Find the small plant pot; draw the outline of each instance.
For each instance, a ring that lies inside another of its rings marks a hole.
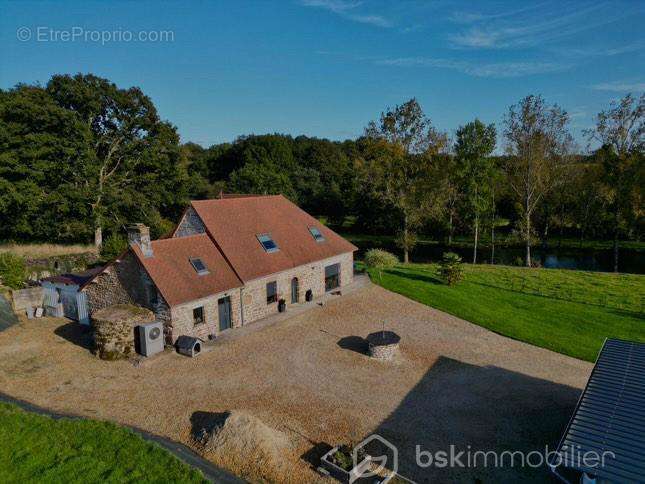
[[[333,457],[340,447],[336,446],[324,455],[321,457],[321,467],[327,471],[330,476],[342,483],[347,484],[355,480],[362,475],[362,473],[370,467],[371,463],[371,458],[368,456],[363,459],[356,467],[348,471],[337,465],[334,461]]]
[[[286,310],[286,302],[284,299],[280,299],[278,303],[278,311],[281,312],[285,312]]]

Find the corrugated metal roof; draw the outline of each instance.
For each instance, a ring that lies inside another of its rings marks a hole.
[[[589,473],[604,481],[623,483],[645,482],[645,344],[612,339],[608,339],[603,346],[591,375],[557,450],[561,467]],[[591,451],[604,458],[603,465],[594,466],[589,460],[585,461],[582,456],[589,456]],[[550,461],[557,474],[556,461],[554,456]]]

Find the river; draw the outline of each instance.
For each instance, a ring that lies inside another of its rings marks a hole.
[[[531,249],[533,259],[539,262],[541,266],[547,268],[570,269],[607,272],[613,272],[613,249],[564,248],[550,247],[545,249],[539,245]],[[418,244],[410,255],[411,261],[423,263],[436,262],[441,259],[443,252],[450,251],[459,254],[465,262],[470,262],[472,258],[472,248],[466,247],[450,247],[446,245],[432,244]],[[630,249],[619,249],[619,272],[645,274],[645,251]],[[517,265],[518,260],[524,258],[525,248],[521,247],[495,247],[495,264]],[[478,263],[489,263],[491,259],[491,251],[489,247],[484,247],[478,251]],[[359,241],[354,243],[359,249],[359,256],[370,248],[380,245],[370,241]],[[401,256],[401,250],[392,243],[383,243],[379,247]]]

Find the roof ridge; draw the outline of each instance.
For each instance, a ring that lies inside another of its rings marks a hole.
[[[252,195],[254,194],[247,195],[241,194],[238,196],[231,196],[223,198],[200,199],[198,200],[190,200],[190,204],[210,202],[216,202],[233,201],[254,199],[267,198],[287,198],[280,194]]]
[[[158,243],[162,242],[179,240],[184,239],[194,238],[201,237],[205,237],[209,238],[207,234],[205,233],[199,233],[195,234],[191,234],[178,237],[169,237],[161,239],[156,239],[151,241],[151,243]]]

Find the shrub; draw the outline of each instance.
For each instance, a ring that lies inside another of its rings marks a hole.
[[[4,285],[14,289],[21,288],[27,277],[27,272],[25,262],[23,258],[9,252],[0,253],[0,282]]]
[[[439,273],[441,277],[447,284],[452,286],[457,283],[462,279],[463,275],[462,260],[460,256],[452,252],[445,252],[439,265],[440,265]]]
[[[101,248],[101,257],[105,260],[110,260],[114,259],[120,255],[127,247],[127,241],[125,237],[121,235],[117,234],[112,234],[107,237],[103,244]]]
[[[398,262],[397,257],[393,254],[381,249],[370,249],[365,255],[365,264],[368,268],[372,268],[381,269],[394,267]]]

